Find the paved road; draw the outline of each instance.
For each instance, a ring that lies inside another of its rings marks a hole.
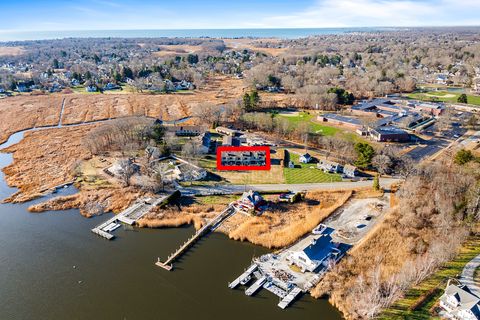
[[[296,184],[276,184],[246,185],[230,185],[208,186],[194,186],[182,188],[179,189],[183,195],[202,195],[225,194],[231,194],[240,193],[246,190],[251,190],[267,192],[270,191],[298,190],[298,191],[305,190],[309,191],[312,190],[326,190],[349,189],[361,187],[372,186],[372,180],[366,180],[368,181],[346,182],[320,183]],[[390,178],[380,178],[380,184],[382,187],[387,188],[393,183],[400,182],[402,179]]]
[[[460,278],[460,282],[468,287],[474,295],[480,297],[480,289],[477,285],[474,280],[474,275],[475,271],[479,266],[480,268],[480,255],[478,255],[465,265]]]

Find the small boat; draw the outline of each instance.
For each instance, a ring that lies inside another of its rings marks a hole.
[[[246,285],[251,279],[252,278],[250,274],[249,276],[246,277],[240,281],[241,286],[242,285]]]

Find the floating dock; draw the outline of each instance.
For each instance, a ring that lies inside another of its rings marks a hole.
[[[278,305],[281,309],[285,309],[302,291],[299,287],[296,287],[288,293],[288,295],[283,298]]]
[[[245,293],[247,296],[251,296],[262,287],[265,282],[266,282],[267,278],[266,276],[263,276],[256,280],[255,283],[246,290]]]
[[[254,264],[252,264],[248,269],[232,282],[228,284],[229,288],[234,289],[246,279],[249,277],[251,277],[251,275],[258,267],[258,265]]]

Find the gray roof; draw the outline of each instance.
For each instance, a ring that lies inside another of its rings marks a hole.
[[[348,164],[347,164],[343,166],[344,170],[349,170],[353,171],[357,169],[355,166]]]
[[[457,311],[464,310],[471,310],[476,316],[476,317],[480,319],[480,311],[479,307],[480,299],[475,295],[471,293],[469,289],[465,285],[459,286],[453,285],[449,285],[445,290],[445,292],[440,298],[441,301],[448,304],[447,298],[452,295],[459,302],[459,306],[457,307]]]
[[[373,108],[377,106],[377,105],[388,104],[389,104],[390,100],[381,98],[377,98],[375,99],[357,104],[353,106],[352,105],[352,109],[357,110],[364,110]]]
[[[355,125],[361,125],[361,121],[355,118],[352,118],[343,116],[336,114],[328,113],[323,115],[322,114],[323,118],[330,119],[343,122],[345,123],[349,123]]]
[[[392,126],[382,126],[372,129],[372,130],[380,134],[408,134],[407,132],[399,128]]]
[[[336,166],[340,166],[340,164],[334,161],[332,161],[324,159],[320,159],[318,163],[320,165],[327,165]]]

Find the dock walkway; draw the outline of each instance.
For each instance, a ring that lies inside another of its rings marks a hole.
[[[149,212],[153,208],[168,199],[172,194],[168,194],[167,196],[161,197],[150,203],[147,203],[145,198],[135,203],[120,213],[116,215],[92,229],[90,230],[94,233],[106,239],[110,240],[116,237],[110,232],[116,229],[120,226],[119,221],[128,225],[132,225],[139,219]]]
[[[252,264],[248,269],[232,282],[228,284],[229,288],[233,289],[237,287],[240,283],[251,275],[258,267],[258,265],[256,264]]]
[[[200,229],[173,253],[169,255],[165,262],[161,262],[159,257],[157,260],[156,265],[170,271],[173,267],[172,263],[179,257],[195,242],[203,235],[209,231],[214,230],[228,217],[236,212],[236,210],[231,203],[228,207],[213,219],[211,220]]]
[[[257,279],[257,281],[245,291],[245,293],[247,296],[251,296],[262,287],[265,282],[266,282],[267,278],[266,276],[262,276],[261,278]]]
[[[288,293],[288,295],[283,298],[278,305],[281,309],[285,309],[302,291],[299,287],[296,287]]]

